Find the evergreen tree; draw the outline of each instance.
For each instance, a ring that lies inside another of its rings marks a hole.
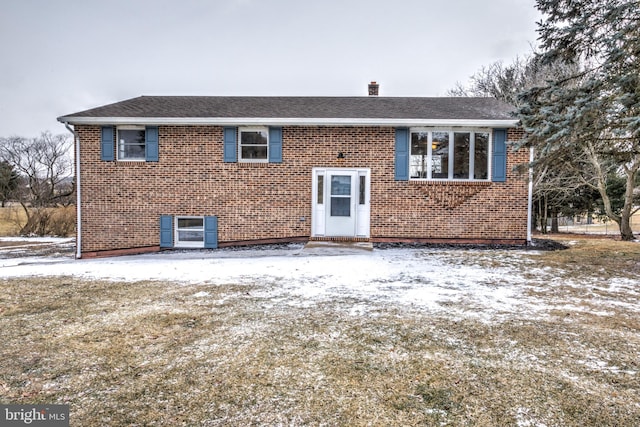
[[[599,192],[606,215],[620,226],[621,237],[625,240],[634,239],[629,220],[636,210],[633,204],[638,202],[638,176],[640,168],[640,0],[537,0],[537,7],[546,17],[538,26],[543,51],[538,60],[547,64],[562,62],[570,66],[582,65],[579,70],[564,78],[554,79],[525,91],[519,98],[519,117],[527,134],[525,142],[536,147],[541,162],[552,165],[568,161],[584,183]],[[622,208],[617,210],[612,198],[615,185],[611,185],[612,176],[624,180],[624,194]]]
[[[5,161],[0,161],[0,190],[1,206],[5,207],[6,202],[15,196],[15,192],[18,186],[19,182],[19,176],[15,170],[12,165]]]

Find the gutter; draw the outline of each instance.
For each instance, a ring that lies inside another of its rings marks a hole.
[[[80,139],[74,129],[70,127],[69,122],[63,122],[67,130],[73,134],[75,145],[75,158],[76,196],[76,218],[77,222],[76,229],[76,259],[80,259],[82,254],[81,249],[82,236],[81,231],[81,191],[80,168]]]
[[[530,146],[530,158],[528,194],[528,202],[527,225],[527,245],[531,247],[532,241],[532,212],[533,190],[533,169],[532,164],[534,160],[534,148]]]
[[[90,117],[62,116],[57,119],[62,123],[94,125],[126,125],[131,124],[160,125],[207,125],[230,126],[256,126],[261,125],[284,126],[290,125],[299,126],[379,126],[402,127],[475,127],[498,128],[516,128],[519,120],[505,119],[425,119],[418,118],[406,119],[374,118],[299,118],[275,117],[271,118],[253,117],[124,117]]]

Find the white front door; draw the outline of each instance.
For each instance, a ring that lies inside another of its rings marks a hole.
[[[355,206],[355,202],[356,196],[355,191],[357,174],[353,172],[342,171],[340,172],[329,172],[326,177],[327,185],[327,212],[325,213],[326,229],[326,236],[355,236],[356,217]]]
[[[369,199],[370,173],[368,169],[314,169],[313,189],[314,203],[312,224],[314,236],[339,237],[369,237],[369,218],[370,214]]]

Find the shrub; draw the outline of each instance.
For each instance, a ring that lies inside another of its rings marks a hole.
[[[75,232],[76,220],[75,206],[65,206],[67,207],[45,208],[39,208],[30,210],[30,216],[27,222],[21,229],[20,234],[25,235],[36,235],[41,236],[50,235],[62,237],[67,237]]]
[[[75,206],[66,206],[53,209],[52,215],[51,215],[48,234],[50,234],[62,237],[66,237],[75,234],[76,226],[76,211]]]

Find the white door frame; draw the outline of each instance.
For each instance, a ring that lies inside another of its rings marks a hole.
[[[370,237],[370,198],[371,172],[369,168],[313,168],[312,173],[312,237],[353,237],[366,238]],[[328,220],[330,201],[331,175],[352,175],[351,192],[353,223],[353,231],[346,233],[342,230],[331,230],[332,225],[339,224]]]

